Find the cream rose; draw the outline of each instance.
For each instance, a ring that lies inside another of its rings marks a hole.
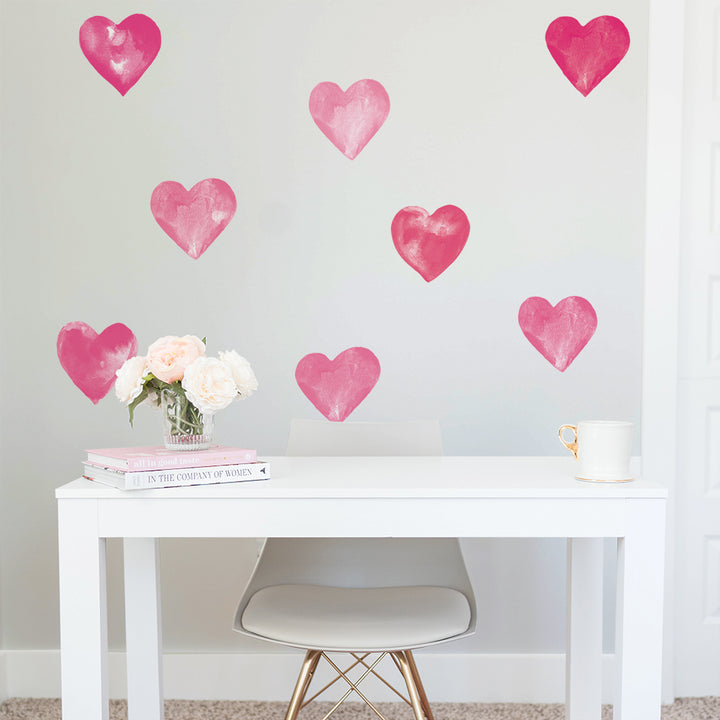
[[[143,379],[148,372],[146,357],[136,356],[126,360],[119,370],[116,371],[115,393],[120,401],[126,404],[130,404],[133,400],[139,396],[143,388]]]
[[[187,397],[202,413],[211,414],[227,407],[236,398],[238,391],[230,367],[216,358],[200,357],[187,367],[182,382],[182,386],[186,393]]]
[[[239,355],[236,351],[219,352],[219,357],[231,370],[232,376],[241,397],[249,397],[258,387],[258,382],[249,362],[243,357]]]
[[[171,383],[182,379],[187,367],[205,353],[205,344],[195,336],[187,335],[182,337],[172,336],[161,337],[149,346],[147,357],[149,371],[163,382]]]

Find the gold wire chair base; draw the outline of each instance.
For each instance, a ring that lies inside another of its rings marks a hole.
[[[382,720],[388,720],[357,686],[371,674],[378,678],[403,700],[412,707],[416,720],[434,720],[411,650],[382,652],[370,665],[365,659],[372,653],[348,653],[356,660],[344,670],[340,669],[323,650],[309,650],[306,655],[284,720],[296,720],[301,709],[311,702],[342,677],[350,687],[322,719],[327,720],[353,692],[357,694],[373,711]],[[374,669],[386,655],[390,657],[405,681],[409,697],[405,697]],[[305,699],[316,669],[321,658],[325,659],[337,673],[336,677],[308,699]],[[359,678],[353,682],[346,674],[358,665],[362,665],[366,669]]]

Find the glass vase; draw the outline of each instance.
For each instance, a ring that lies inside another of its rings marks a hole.
[[[200,412],[187,398],[183,392],[179,392],[169,389],[162,389],[161,394],[161,404],[163,428],[164,447],[175,451],[208,449],[213,442],[214,424],[214,414],[205,414]]]

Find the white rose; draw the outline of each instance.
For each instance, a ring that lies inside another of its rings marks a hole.
[[[238,393],[238,389],[233,379],[231,370],[226,364],[215,358],[200,357],[187,367],[182,381],[182,385],[188,398],[202,413],[211,414],[225,408],[234,400]]]
[[[250,364],[245,358],[239,355],[235,350],[219,353],[220,360],[230,368],[236,386],[241,397],[249,397],[258,387],[258,383]]]
[[[130,404],[133,400],[139,396],[143,388],[143,379],[148,372],[146,358],[138,355],[127,360],[116,373],[115,394],[120,401],[126,404]]]

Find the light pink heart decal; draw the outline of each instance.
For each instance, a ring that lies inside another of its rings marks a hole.
[[[546,32],[546,44],[552,56],[564,74],[577,90],[586,96],[617,66],[627,52],[630,44],[629,32],[624,24],[618,18],[611,16],[599,16],[582,27],[574,17],[559,17],[550,24]]]
[[[98,335],[90,326],[82,321],[67,323],[61,330],[57,339],[57,354],[61,365],[75,385],[95,404],[106,395],[113,386],[116,379],[116,372],[128,358],[137,355],[138,344],[134,333],[123,324],[117,323],[109,326]]]
[[[200,257],[224,229],[233,217],[236,210],[236,197],[228,184],[218,179],[207,179],[197,183],[188,192],[179,182],[169,181],[161,183],[154,189],[151,199],[151,212],[160,226],[181,249],[194,259]]]
[[[382,84],[374,80],[366,79],[355,82],[344,92],[337,84],[330,82],[322,82],[312,90],[309,100],[309,107],[312,118],[323,133],[343,154],[351,160],[355,158],[384,123],[389,113],[390,107],[389,97]]]
[[[392,221],[391,232],[394,245],[402,258],[428,282],[440,275],[455,261],[466,244],[470,229],[469,219],[459,207],[448,205],[438,209],[431,215],[421,207],[407,207],[398,212]]]
[[[554,307],[542,297],[532,297],[523,302],[519,311],[518,320],[523,333],[533,346],[559,371],[564,372],[593,336],[597,326],[597,315],[592,305],[582,297],[571,296],[562,300]]]
[[[378,359],[368,348],[354,347],[341,352],[333,361],[322,353],[312,353],[302,358],[296,367],[295,376],[300,389],[323,416],[332,421],[344,421],[363,400],[375,386],[380,376],[380,364]]]
[[[116,25],[110,20],[101,16],[94,16],[85,21],[78,32],[81,50],[96,71],[124,96],[143,74],[154,60],[160,50],[161,42],[161,33],[155,22],[144,14],[133,14]]]

